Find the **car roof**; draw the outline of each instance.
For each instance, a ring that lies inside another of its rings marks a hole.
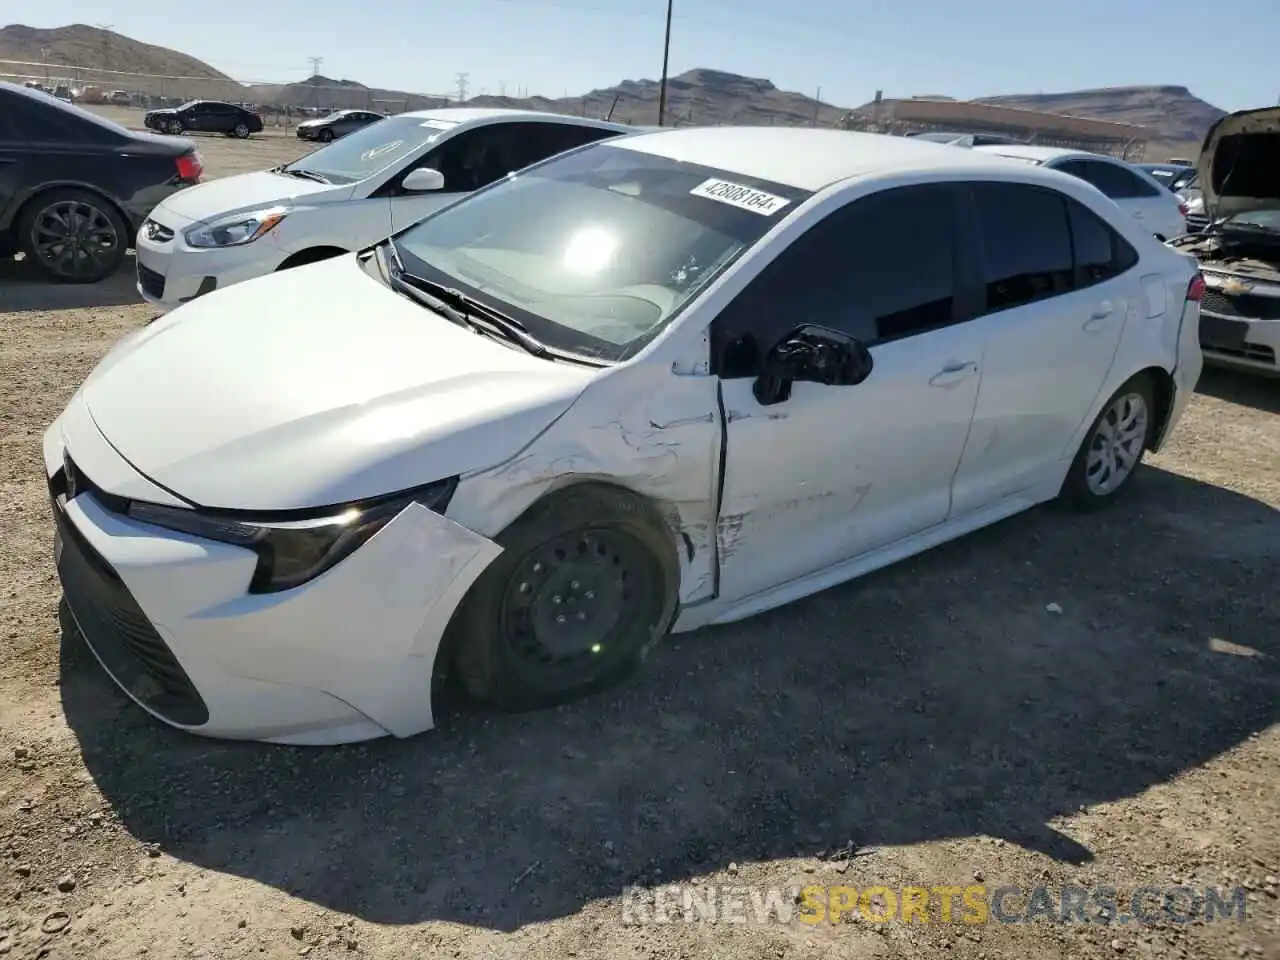
[[[1025,160],[1043,164],[1055,160],[1067,158],[1082,158],[1110,160],[1114,161],[1114,158],[1088,152],[1066,148],[1020,144],[991,144],[975,146],[973,150],[1005,157]]]
[[[980,153],[917,138],[820,128],[772,127],[691,127],[639,133],[606,142],[611,148],[628,149],[718,169],[813,192],[850,177],[892,172],[954,169],[972,173],[1009,173],[1008,161]]]
[[[404,112],[396,116],[425,120],[435,120],[458,124],[498,122],[504,120],[546,119],[583,125],[630,131],[635,128],[622,124],[578,116],[559,114],[542,111],[502,108],[456,107]]]

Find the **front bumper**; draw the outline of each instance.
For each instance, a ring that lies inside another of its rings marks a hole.
[[[167,311],[214,290],[271,273],[285,254],[266,237],[246,246],[211,249],[198,249],[187,246],[181,232],[190,227],[189,223],[173,229],[173,238],[162,242],[150,239],[143,230],[139,232],[136,242],[136,285],[138,292],[147,303]]]
[[[1206,361],[1216,365],[1227,366],[1262,374],[1280,375],[1280,285],[1256,285],[1251,292],[1230,295],[1223,287],[1227,279],[1206,273],[1206,292],[1201,307],[1200,340]]]
[[[64,490],[64,418],[79,416],[70,410],[46,434],[45,457],[57,523],[58,569],[70,613],[96,657],[121,688],[147,711],[172,726],[206,736],[298,744],[335,744],[391,735],[405,737],[432,728],[431,685],[435,657],[452,614],[475,579],[501,550],[494,543],[419,505],[411,505],[351,556],[305,586],[278,594],[252,595],[245,592],[257,560],[251,551],[142,524],[121,513],[114,494],[101,491],[77,464],[78,483],[69,501]]]

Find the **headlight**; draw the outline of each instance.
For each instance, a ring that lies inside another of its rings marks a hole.
[[[130,503],[127,514],[136,520],[194,536],[251,549],[258,554],[258,564],[249,586],[249,593],[273,593],[291,589],[310,581],[339,563],[367,541],[410,504],[415,502],[439,513],[446,508],[458,483],[455,476],[407,493],[332,509],[323,515],[303,519],[263,520],[207,513],[140,502]]]
[[[262,237],[286,218],[286,211],[274,209],[227,219],[210,224],[193,227],[184,233],[187,244],[197,248],[216,248],[248,244]]]

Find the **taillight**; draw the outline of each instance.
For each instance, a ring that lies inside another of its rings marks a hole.
[[[203,167],[198,154],[194,153],[180,156],[175,159],[179,178],[191,182],[198,182],[203,172]]]
[[[1198,272],[1189,283],[1185,301],[1192,302],[1200,302],[1204,295],[1206,288],[1205,280],[1202,274]]]
[[[1188,216],[1190,211],[1188,206],[1185,202],[1179,204],[1178,209],[1180,214],[1184,219]]]

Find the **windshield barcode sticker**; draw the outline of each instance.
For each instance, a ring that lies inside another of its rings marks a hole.
[[[712,178],[704,181],[690,191],[690,195],[713,200],[769,217],[789,204],[790,200],[754,188],[724,180]]]

